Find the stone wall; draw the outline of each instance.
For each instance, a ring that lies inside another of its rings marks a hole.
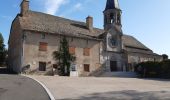
[[[162,61],[162,57],[159,55],[153,53],[153,52],[149,54],[148,52],[144,51],[139,50],[141,51],[139,52],[135,52],[134,54],[133,50],[130,52],[128,52],[128,64],[127,69],[130,71],[134,71],[134,66],[139,63],[143,62],[152,61]],[[135,51],[137,51],[136,49]]]
[[[22,57],[21,59],[22,55],[22,48],[21,50],[22,46],[22,37],[23,39],[22,35],[22,31],[19,24],[19,20],[17,16],[12,23],[11,32],[10,30],[10,35],[8,43],[8,67],[9,69],[14,71],[18,73],[20,73],[21,69],[22,61],[21,62]]]
[[[24,44],[24,65],[22,66],[30,65],[31,70],[37,70],[39,66],[39,62],[41,61],[43,62],[47,62],[47,67],[51,67],[54,64],[56,64],[55,60],[53,58],[52,54],[53,52],[58,50],[59,48],[61,36],[58,35],[48,34],[45,35],[45,39],[42,39],[42,34],[39,32],[31,32],[27,31],[26,33],[25,31],[26,36]],[[78,74],[82,76],[86,76],[88,75],[99,67],[100,61],[100,54],[99,49],[100,51],[100,46],[99,41],[90,40],[86,39],[70,37],[66,37],[69,42],[69,46],[72,47],[76,47],[75,52],[76,60],[75,64],[76,63]],[[44,42],[48,43],[47,51],[39,51],[39,42]],[[84,56],[83,53],[83,48],[90,48],[90,56]],[[83,65],[85,64],[90,64],[90,72],[84,72],[84,69]]]

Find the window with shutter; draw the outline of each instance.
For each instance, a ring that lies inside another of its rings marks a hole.
[[[48,44],[44,42],[40,42],[39,45],[39,51],[47,51],[47,48]]]
[[[69,47],[69,53],[75,55],[75,47]]]
[[[83,53],[84,56],[90,56],[90,48],[84,48]]]
[[[84,64],[84,71],[86,72],[90,72],[90,65],[88,64]]]
[[[46,71],[46,62],[39,62],[39,71]]]

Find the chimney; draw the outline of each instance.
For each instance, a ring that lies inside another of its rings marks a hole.
[[[23,0],[20,6],[21,8],[21,13],[20,11],[21,16],[27,16],[29,14],[27,14],[29,10],[29,0]]]
[[[88,31],[93,31],[93,17],[89,16],[86,18],[86,27],[90,30]]]

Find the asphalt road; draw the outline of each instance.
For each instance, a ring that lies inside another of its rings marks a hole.
[[[50,100],[50,99],[48,95],[44,89],[40,84],[35,81],[29,78],[23,76],[17,75],[0,74],[0,100]]]

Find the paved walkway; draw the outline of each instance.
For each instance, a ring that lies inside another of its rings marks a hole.
[[[50,100],[48,95],[44,89],[43,87],[33,80],[29,78],[23,77],[25,76],[13,75],[1,74],[0,77],[0,100]]]
[[[56,99],[57,100],[170,100],[170,81],[166,80],[149,80],[133,78],[104,78],[86,77],[78,78],[74,77],[70,78],[66,77],[61,77],[53,76],[55,77],[43,76],[30,76],[37,79],[46,85],[50,90]]]

